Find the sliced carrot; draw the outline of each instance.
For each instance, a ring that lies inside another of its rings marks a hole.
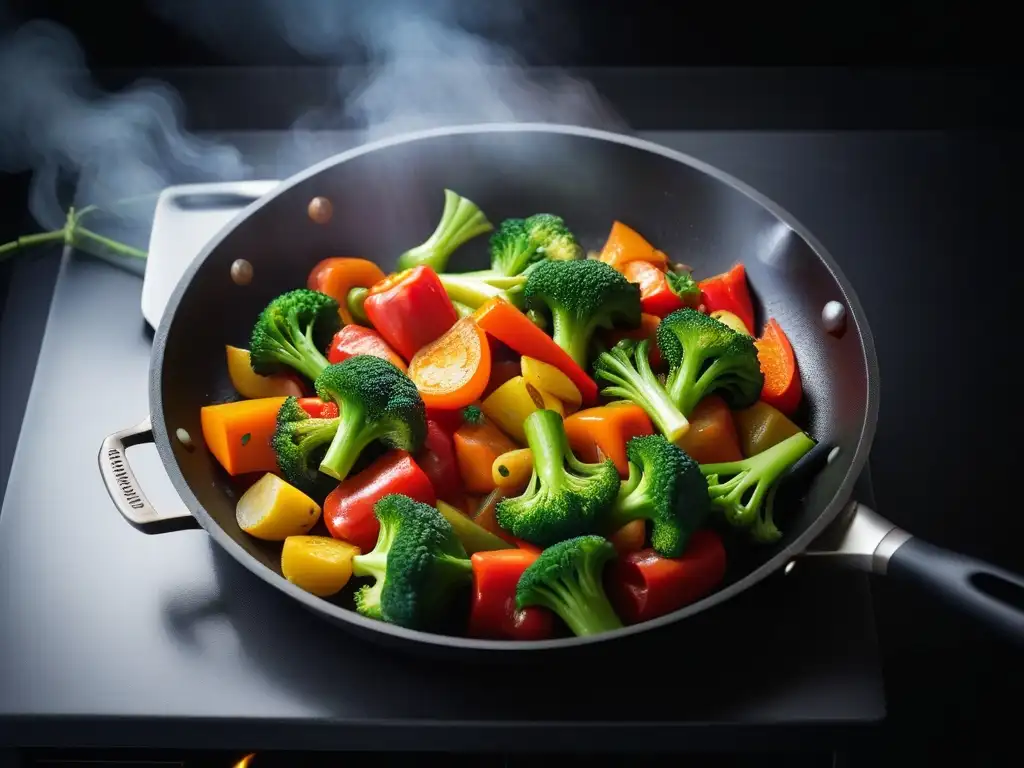
[[[630,339],[638,341],[650,340],[648,359],[653,369],[661,365],[662,359],[656,341],[655,335],[661,319],[654,315],[643,313],[641,317],[641,325],[635,329],[615,329],[605,332],[604,337],[605,344],[610,348],[623,339]]]
[[[491,361],[490,350],[485,333],[471,318],[463,318],[457,322],[446,332],[415,354],[409,363],[408,374],[416,385],[426,406],[432,408],[455,409],[469,405],[480,397],[490,378]]]
[[[386,277],[385,273],[374,263],[365,259],[345,257],[335,257],[322,260],[311,270],[307,283],[308,288],[327,294],[336,300],[339,306],[339,314],[344,324],[349,324],[355,322],[348,307],[348,295],[350,290],[357,287],[368,288]]]
[[[619,555],[624,555],[642,550],[646,542],[646,524],[644,519],[635,519],[620,528],[610,535],[608,540],[612,543]]]
[[[738,434],[732,413],[723,399],[717,395],[709,395],[702,399],[694,409],[689,418],[690,428],[680,441],[678,445],[700,464],[738,461],[743,458],[740,446]]]
[[[453,440],[457,462],[465,490],[472,494],[486,494],[494,490],[496,486],[492,477],[492,466],[496,458],[517,448],[514,442],[489,420],[481,414],[478,421],[465,423],[454,433]]]
[[[597,401],[598,385],[583,369],[542,330],[532,323],[524,314],[500,297],[495,297],[479,307],[472,316],[479,327],[520,354],[529,356],[554,366],[568,376],[580,391],[583,402],[589,405]]]
[[[656,249],[643,237],[633,229],[619,221],[614,221],[609,236],[600,254],[600,259],[621,272],[624,265],[632,261],[645,261],[653,264],[663,270],[667,269],[668,259],[665,253]]]
[[[254,472],[277,472],[276,456],[271,445],[271,439],[276,428],[277,414],[286,397],[269,397],[205,406],[201,408],[201,424],[204,440],[209,450],[228,473],[232,476]]]
[[[764,377],[761,399],[788,416],[792,415],[799,405],[802,395],[802,387],[795,356],[790,341],[776,320],[772,317],[767,323],[760,339],[755,340],[760,367]]]
[[[617,402],[580,411],[566,418],[564,424],[571,448],[581,461],[594,463],[605,458],[612,459],[621,477],[625,478],[630,474],[626,454],[626,444],[634,436],[653,434],[653,428],[650,420],[642,408],[631,403]]]

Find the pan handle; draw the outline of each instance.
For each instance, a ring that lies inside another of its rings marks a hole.
[[[893,551],[889,559],[887,572],[890,576],[923,589],[987,624],[1017,642],[1024,644],[1024,577],[976,558],[960,554],[912,537]]]
[[[149,417],[133,427],[111,434],[103,440],[98,457],[101,474],[107,490],[122,516],[137,529],[148,534],[154,534],[200,528],[198,522],[187,510],[173,515],[159,515],[143,494],[127,459],[126,448],[154,441]]]
[[[860,503],[852,501],[839,517],[808,549],[801,560],[828,560],[877,574],[890,576],[922,589],[980,620],[1012,640],[1024,644],[1024,577],[978,559],[946,550],[916,538]]]

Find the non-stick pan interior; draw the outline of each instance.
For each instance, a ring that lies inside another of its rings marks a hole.
[[[233,512],[237,495],[254,477],[231,481],[201,443],[190,452],[172,438],[179,427],[201,436],[199,413],[203,405],[236,398],[227,376],[224,344],[247,347],[250,329],[260,310],[276,294],[305,285],[308,272],[318,260],[333,255],[371,258],[389,272],[397,254],[427,238],[442,211],[442,190],[449,187],[477,202],[492,221],[548,211],[562,215],[587,249],[600,249],[615,219],[632,226],[673,259],[692,265],[698,278],[724,271],[738,261],[745,263],[757,305],[758,323],[775,316],[790,337],[798,357],[807,404],[800,421],[816,439],[840,447],[839,455],[816,480],[802,508],[777,510],[776,519],[785,535],[778,545],[732,548],[727,585],[763,564],[819,518],[847,475],[868,416],[868,365],[857,324],[851,319],[846,333],[838,338],[825,333],[820,311],[829,300],[846,301],[842,288],[811,246],[772,212],[730,184],[678,160],[629,144],[567,133],[497,131],[433,136],[387,146],[327,167],[266,200],[223,237],[187,281],[177,306],[158,332],[154,364],[160,366],[158,398],[165,432],[172,440],[160,447],[179,490],[188,489],[217,525],[268,568],[279,572],[279,547],[256,541],[238,529]],[[486,238],[478,238],[455,256],[451,269],[480,268],[486,264]],[[308,202],[319,195],[332,201],[334,216],[326,226],[313,223],[307,214]],[[253,280],[246,286],[235,285],[229,272],[236,258],[253,264]]]

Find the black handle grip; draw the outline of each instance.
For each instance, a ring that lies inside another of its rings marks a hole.
[[[1013,641],[1024,645],[1024,577],[977,559],[949,551],[911,537],[894,551],[888,563],[887,574],[914,584],[984,622]]]

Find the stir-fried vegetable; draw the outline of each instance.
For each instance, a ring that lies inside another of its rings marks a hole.
[[[361,587],[355,594],[355,607],[361,614],[410,628],[425,628],[436,624],[443,619],[445,610],[458,589],[471,582],[471,564],[468,556],[449,522],[433,507],[400,495],[389,495],[377,502],[374,510],[380,526],[379,536],[373,550],[353,558],[353,574],[358,577],[371,577],[374,584]]]
[[[250,362],[254,372],[261,375],[273,375],[293,369],[314,380],[329,363],[323,353],[340,324],[337,301],[325,294],[305,289],[297,289],[277,297],[263,310],[253,328],[250,343]]]
[[[460,627],[469,637],[515,641],[602,632],[671,613],[719,588],[726,571],[726,548],[708,518],[723,517],[722,535],[736,537],[738,547],[771,545],[784,535],[775,519],[776,492],[788,470],[816,444],[794,420],[803,396],[796,354],[780,324],[770,317],[759,339],[754,337],[754,308],[743,264],[696,283],[691,268],[676,263],[635,230],[616,220],[601,251],[588,255],[560,215],[545,212],[502,220],[495,230],[477,204],[447,189],[444,210],[431,237],[402,254],[391,274],[367,259],[331,257],[314,264],[305,287],[287,291],[269,302],[254,324],[248,349],[226,346],[228,374],[242,401],[206,405],[200,419],[207,450],[236,482],[259,477],[239,498],[235,517],[242,531],[280,549],[282,574],[310,594],[345,601],[365,616],[428,632]],[[490,267],[472,272],[447,271],[451,257],[462,245],[489,231]]]
[[[586,365],[591,338],[599,328],[639,326],[641,313],[639,288],[606,264],[595,260],[576,261],[549,261],[540,264],[530,272],[524,291],[528,307],[550,313],[552,318],[553,340],[580,366]]]
[[[661,434],[632,438],[627,445],[630,472],[628,478],[622,483],[617,497],[604,522],[605,529],[615,531],[635,519],[642,519],[651,522],[651,546],[660,554],[669,557],[679,556],[685,549],[691,535],[702,524],[710,509],[707,485],[696,462],[682,450],[670,443]]]
[[[619,488],[618,473],[610,460],[594,464],[580,462],[570,448],[561,419],[557,413],[546,409],[534,411],[525,421],[526,439],[534,458],[534,470],[530,481],[521,495],[498,502],[496,513],[499,524],[515,536],[541,546],[547,546],[570,537],[593,531],[602,515],[608,510]]]
[[[415,453],[425,440],[426,425],[424,404],[413,382],[391,363],[373,356],[360,355],[326,368],[314,383],[319,397],[338,403],[340,415],[334,435],[319,467],[319,471],[341,481],[345,478],[361,453],[371,442],[378,441],[384,445]]]
[[[520,609],[532,606],[545,607],[556,613],[576,636],[584,636],[620,628],[622,623],[609,601],[602,584],[604,567],[615,557],[615,549],[607,540],[597,536],[582,536],[558,542],[548,548],[523,572],[516,589],[516,607]]]

